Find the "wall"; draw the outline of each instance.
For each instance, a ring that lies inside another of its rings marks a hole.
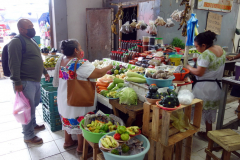
[[[231,52],[233,47],[232,40],[234,38],[237,20],[238,18],[239,9],[239,5],[236,0],[234,0],[232,11],[230,13],[214,12],[223,15],[223,19],[221,29],[221,33],[218,37],[216,44],[223,46],[228,46],[228,51],[230,51]],[[150,11],[152,7],[150,6],[154,6],[153,9],[154,14],[153,16],[155,20],[158,16],[164,17],[165,22],[167,18],[169,18],[173,11],[177,9],[180,10],[184,10],[184,6],[179,6],[181,1],[182,0],[180,0],[177,4],[175,0],[156,0],[153,2],[144,2],[137,4],[141,7],[139,8],[144,7],[143,11],[137,11],[140,13],[145,11],[150,12]],[[178,30],[179,26],[179,23],[174,21],[175,25],[173,28],[158,27],[158,37],[162,37],[164,41],[164,43],[169,44],[171,43],[173,38],[176,37],[181,38],[185,42],[185,38],[181,36],[181,30]],[[208,11],[204,10],[202,10],[194,9],[194,13],[196,13],[199,21],[199,32],[203,32],[204,31],[206,26],[207,16]],[[118,3],[121,2],[126,2],[126,0],[106,0],[105,4],[109,7],[114,7],[109,5],[109,3],[114,2]],[[140,37],[147,34],[142,31],[138,31],[138,38],[142,38]],[[149,18],[144,17],[144,19],[148,24]],[[135,1],[133,2],[139,1],[139,2],[143,0],[141,0],[128,0],[131,1]],[[195,1],[197,5],[197,0],[195,0]],[[115,11],[116,13],[116,8]]]
[[[54,37],[53,35],[54,43],[54,47],[59,49],[58,50],[60,51],[60,43],[62,40],[66,40],[68,37],[68,32],[67,19],[67,15],[66,0],[53,0],[51,1],[52,5],[51,11],[52,16],[53,26],[53,31]]]
[[[68,0],[66,1],[67,7],[67,19],[68,35],[68,39],[77,39],[81,45],[82,48],[85,52],[86,50],[86,8],[102,8],[103,4],[103,1],[101,0]]]

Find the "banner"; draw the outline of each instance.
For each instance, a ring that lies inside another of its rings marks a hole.
[[[233,3],[233,0],[198,0],[198,9],[209,10],[214,11],[227,12],[231,12]]]

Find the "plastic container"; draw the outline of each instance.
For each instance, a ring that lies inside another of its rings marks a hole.
[[[170,55],[169,57],[171,62],[171,65],[178,66],[180,65],[181,59],[181,57],[184,55],[175,54],[174,55]]]
[[[149,45],[155,45],[155,37],[149,37]]]
[[[146,51],[148,51],[148,45],[143,45],[143,52]]]
[[[182,69],[185,70],[185,73],[173,73],[173,74],[175,77],[174,81],[183,81],[186,74],[189,74],[190,71],[188,69],[184,68]]]
[[[155,45],[160,44],[162,45],[160,46],[164,46],[163,39],[164,38],[155,38]]]
[[[172,81],[176,78],[173,76],[171,78],[167,79],[159,79],[147,78],[145,75],[146,80],[148,85],[154,84],[158,85],[156,86],[160,88],[167,87],[168,87],[172,85]]]
[[[236,80],[240,81],[240,62],[237,62],[235,65],[235,80]]]
[[[143,36],[143,42],[149,42],[149,36]]]
[[[176,51],[179,52],[180,52],[181,48],[177,47],[175,47]]]
[[[49,111],[54,112],[58,111],[57,104],[57,87],[50,86],[49,84],[44,84],[46,85],[42,85],[41,88],[41,96],[43,101],[43,105],[44,104],[48,107]]]
[[[102,150],[101,150],[104,156],[105,160],[143,160],[146,154],[149,150],[150,148],[150,144],[148,140],[145,136],[141,135],[138,135],[134,137],[136,138],[143,142],[143,146],[145,149],[140,153],[135,155],[123,156],[112,154],[108,152],[106,152]],[[116,133],[114,132],[112,132],[105,135],[113,136]],[[101,139],[105,137],[104,135],[102,138],[101,136]],[[99,143],[99,149],[100,147],[100,141]]]
[[[46,79],[45,78],[41,78],[41,82],[40,83],[41,85],[48,84],[52,84],[53,78],[54,77],[51,77],[49,82],[44,80]]]
[[[174,55],[178,53],[176,52],[164,52],[164,55],[168,55],[166,54],[170,55]]]
[[[88,141],[89,141],[93,143],[98,143],[102,136],[103,136],[107,133],[96,133],[90,132],[84,129],[82,126],[83,125],[85,120],[83,119],[80,123],[80,128],[81,128],[83,133],[83,137]]]

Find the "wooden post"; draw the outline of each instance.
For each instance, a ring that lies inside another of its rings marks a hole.
[[[119,48],[121,48],[121,44],[122,36],[122,32],[120,32],[120,30],[122,26],[122,20],[119,20]]]
[[[184,61],[184,66],[185,68],[188,62],[189,47],[190,46],[185,46]],[[187,18],[187,22],[190,18],[192,13],[193,13],[193,9],[195,0],[190,0],[189,3],[189,4],[191,8],[189,15],[190,13],[190,15],[188,19]],[[187,41],[187,36],[186,38],[186,43]]]

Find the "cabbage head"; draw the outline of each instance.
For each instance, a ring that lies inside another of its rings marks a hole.
[[[126,87],[127,88],[123,88],[119,93],[119,104],[135,105],[137,105],[137,103],[138,97],[136,93],[132,88]]]

